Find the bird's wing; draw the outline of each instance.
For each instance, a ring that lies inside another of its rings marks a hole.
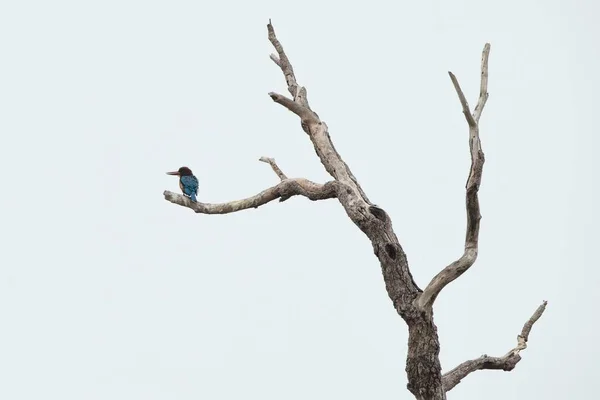
[[[180,180],[181,183],[183,187],[183,190],[185,194],[190,195],[194,192],[197,196],[198,190],[198,185],[199,187],[198,181],[196,177],[192,175],[193,176],[182,176]]]

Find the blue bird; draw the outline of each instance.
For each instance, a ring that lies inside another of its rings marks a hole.
[[[171,172],[167,172],[168,175],[172,175],[179,176],[179,184],[180,188],[185,196],[190,198],[191,200],[195,202],[197,201],[198,187],[199,185],[198,180],[193,174],[191,170],[187,167],[181,167],[177,171]]]

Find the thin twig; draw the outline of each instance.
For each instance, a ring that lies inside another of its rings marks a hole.
[[[269,164],[273,170],[282,181],[288,179],[287,177],[278,166],[276,163],[274,158],[266,157],[264,156],[259,159],[259,161],[264,162]]]
[[[465,96],[456,77],[452,72],[448,71],[448,73],[451,79],[459,98],[461,105],[462,105],[463,113],[470,127],[475,126],[476,122],[471,114],[469,106]]]
[[[474,110],[473,116],[476,122],[478,123],[484,108],[489,96],[488,91],[488,64],[490,49],[490,44],[486,43],[483,50],[482,55],[481,68],[481,72],[480,93],[478,102]]]

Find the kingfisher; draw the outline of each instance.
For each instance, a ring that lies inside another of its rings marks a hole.
[[[195,202],[197,201],[198,187],[199,185],[198,180],[193,174],[190,168],[184,166],[173,172],[167,172],[168,175],[172,175],[179,176],[179,186],[185,196],[190,198],[191,200]]]

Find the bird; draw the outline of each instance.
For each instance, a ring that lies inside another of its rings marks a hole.
[[[168,175],[172,175],[179,176],[179,184],[180,188],[185,196],[190,198],[192,201],[197,202],[198,187],[199,185],[198,179],[194,176],[190,168],[184,166],[175,171],[171,172],[167,172]]]

